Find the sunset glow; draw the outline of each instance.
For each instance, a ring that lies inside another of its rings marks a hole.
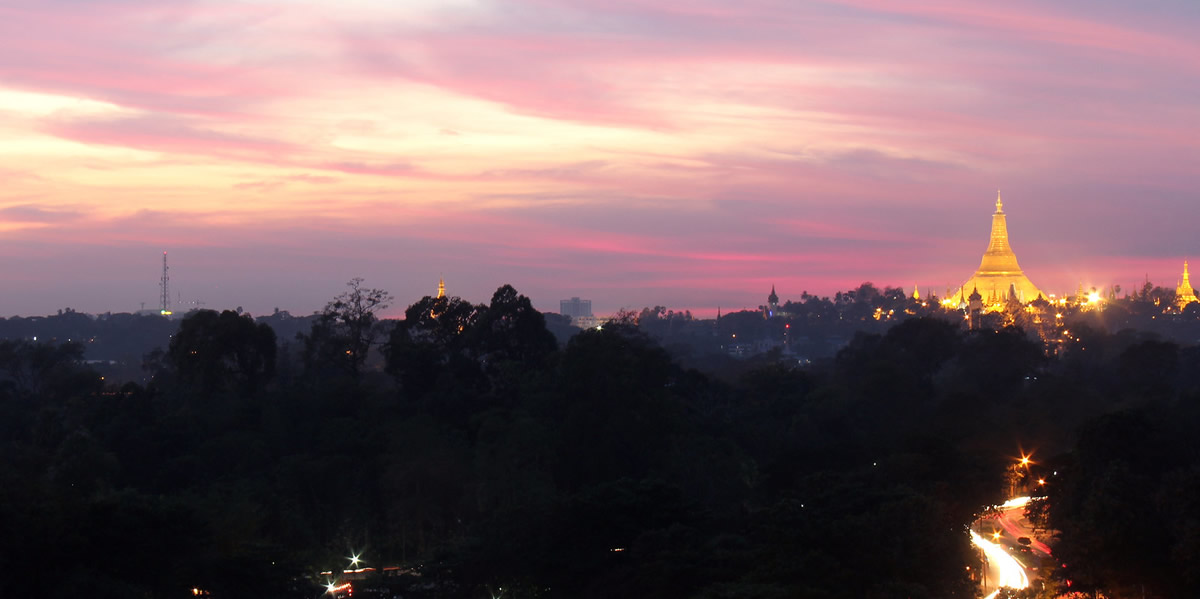
[[[1173,287],[1182,259],[1200,253],[1192,227],[1199,183],[1200,14],[1192,1],[1063,3],[840,0],[826,3],[600,0],[280,1],[14,0],[0,7],[0,269],[5,284],[0,316],[42,314],[67,306],[88,312],[129,311],[156,304],[161,251],[170,250],[172,291],[181,305],[306,313],[319,308],[355,275],[397,296],[396,314],[446,280],[447,293],[483,303],[500,284],[510,283],[543,310],[555,310],[561,297],[591,297],[597,313],[658,304],[702,313],[756,307],[774,284],[784,300],[848,289],[864,281],[941,293],[969,278],[984,250],[996,188],[1002,188],[1011,239],[1026,273],[1050,294],[1151,281]]]

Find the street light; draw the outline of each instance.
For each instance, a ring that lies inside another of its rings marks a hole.
[[[1007,475],[1009,480],[1009,496],[1012,497],[1016,496],[1017,484],[1022,478],[1020,468],[1024,467],[1028,474],[1029,466],[1032,462],[1029,455],[1023,453],[1022,451],[1021,456],[1017,462],[1011,466]]]

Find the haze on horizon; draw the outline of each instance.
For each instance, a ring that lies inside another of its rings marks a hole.
[[[1174,284],[1185,258],[1200,255],[1194,227],[1200,164],[1200,6],[1191,0],[1015,2],[835,0],[817,3],[600,0],[251,1],[11,0],[0,12],[0,315],[37,315],[68,307],[89,313],[155,307],[161,252],[170,251],[173,297],[215,308],[317,310],[355,276],[396,295],[393,316],[446,280],[449,293],[483,303],[500,284],[510,283],[543,310],[556,311],[562,297],[590,297],[597,314],[652,304],[706,312],[757,306],[774,284],[783,300],[853,288],[862,282],[942,292],[971,276],[985,247],[997,187],[1003,191],[1012,245],[1029,277],[1047,292],[1073,292],[1077,285]]]

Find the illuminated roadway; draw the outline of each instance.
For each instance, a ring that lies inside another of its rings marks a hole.
[[[974,528],[983,531],[982,535],[974,529],[970,532],[972,543],[981,550],[985,559],[984,577],[982,582],[985,592],[990,592],[985,599],[997,596],[1000,588],[1005,587],[1020,589],[1029,587],[1032,581],[1037,579],[1037,566],[1040,558],[1050,554],[1050,548],[1044,543],[1033,538],[1032,530],[1023,524],[1023,510],[1030,498],[1022,497],[1010,500],[999,506],[995,506],[996,515],[978,519]],[[1022,537],[1028,537],[1030,550],[1024,557],[1013,554],[1021,545],[1017,540]]]

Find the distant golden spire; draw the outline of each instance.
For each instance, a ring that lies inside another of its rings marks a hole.
[[[914,287],[912,297],[915,300],[920,300],[920,295],[918,286],[914,283]]]
[[[990,239],[977,271],[960,289],[960,295],[965,292],[966,287],[980,287],[991,292],[992,298],[987,300],[993,304],[1008,300],[1007,296],[1015,292],[1017,300],[1023,303],[1032,300],[1041,294],[1040,290],[1025,276],[1009,243],[1006,215],[1003,211],[1002,198],[998,189],[991,226]]]
[[[429,314],[431,318],[436,319],[445,311],[445,302],[435,301],[433,306],[430,310]],[[439,277],[438,291],[436,300],[441,300],[445,298],[445,284],[443,278]]]
[[[1002,210],[1002,203],[998,194],[996,206],[996,211],[993,216],[989,245],[986,251],[979,272],[1011,272],[1020,273],[1020,268],[1009,244],[1007,229],[1006,217]]]
[[[1179,310],[1183,310],[1188,304],[1195,302],[1200,301],[1196,296],[1193,288],[1190,283],[1188,267],[1188,262],[1185,260],[1182,279],[1176,291],[1176,304]]]

